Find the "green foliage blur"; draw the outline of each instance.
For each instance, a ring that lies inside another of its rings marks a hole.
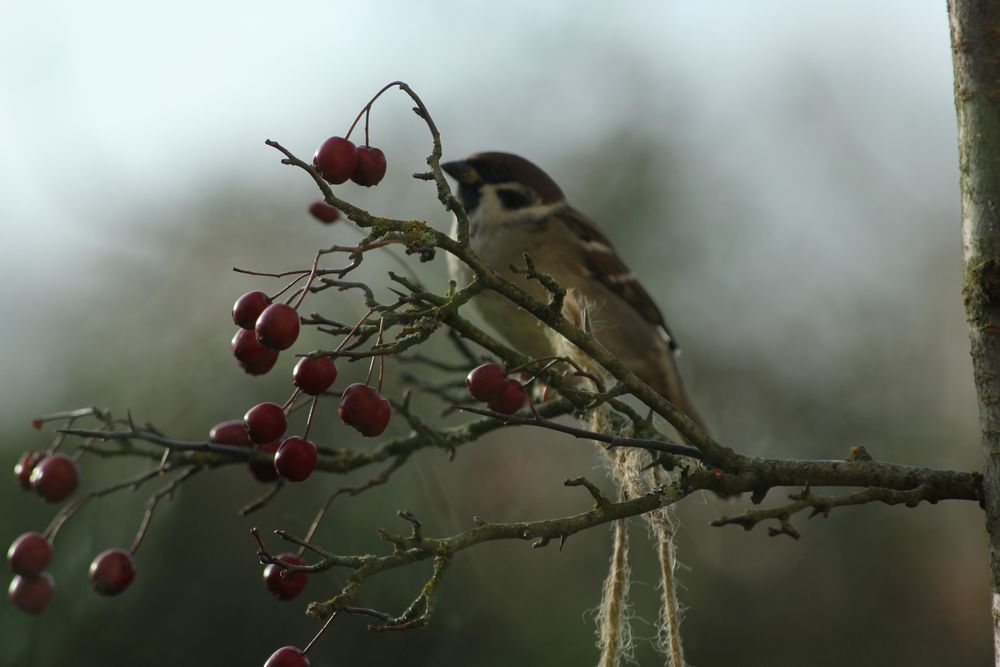
[[[961,303],[957,184],[949,81],[928,98],[904,73],[866,100],[843,97],[866,63],[847,60],[830,67],[777,66],[765,93],[741,88],[746,108],[733,111],[714,98],[695,61],[661,64],[653,51],[618,48],[636,19],[612,21],[611,34],[584,49],[590,19],[576,16],[559,36],[572,58],[539,39],[558,23],[549,15],[537,25],[504,28],[533,55],[566,68],[565,85],[551,83],[524,64],[523,78],[485,81],[501,56],[478,50],[480,68],[453,82],[445,70],[406,61],[406,45],[444,58],[453,48],[408,35],[393,66],[298,106],[294,101],[237,140],[239,149],[204,150],[213,137],[191,132],[183,163],[152,160],[159,179],[115,189],[107,184],[133,177],[123,165],[80,176],[75,188],[92,188],[88,202],[17,211],[3,260],[20,328],[4,328],[0,461],[9,470],[23,450],[44,448],[50,435],[30,428],[36,414],[97,404],[181,438],[201,439],[217,421],[240,417],[252,403],[288,397],[293,359],[287,352],[268,376],[250,379],[229,356],[231,302],[243,291],[274,288],[280,282],[234,274],[233,265],[268,272],[307,267],[316,248],[361,238],[348,224],[319,225],[304,210],[317,195],[306,176],[281,165],[262,139],[277,138],[305,158],[325,136],[342,133],[369,94],[391,78],[408,77],[443,129],[446,158],[484,149],[513,150],[536,160],[558,180],[575,204],[599,221],[662,307],[683,348],[682,371],[711,429],[722,442],[746,453],[787,458],[841,458],[861,443],[879,460],[967,470],[978,466],[976,411]],[[973,504],[845,508],[825,518],[795,517],[802,540],[707,526],[712,518],[746,509],[750,502],[697,494],[678,506],[684,637],[691,665],[789,666],[990,664],[989,602],[982,514]],[[32,619],[0,603],[0,666],[259,665],[279,645],[305,645],[319,625],[304,615],[305,603],[339,591],[343,572],[313,577],[300,600],[278,603],[264,590],[249,527],[302,534],[329,492],[378,473],[372,468],[344,477],[320,475],[285,489],[267,508],[243,520],[235,512],[264,489],[236,467],[202,473],[161,506],[138,557],[138,579],[119,599],[98,598],[87,585],[86,565],[103,548],[129,545],[155,482],[95,501],[60,532],[52,567],[57,592],[45,613]],[[446,578],[430,628],[397,634],[370,634],[362,617],[339,618],[310,655],[313,665],[582,665],[595,661],[594,614],[611,547],[608,529],[571,537],[562,551],[521,543],[484,545],[459,554]],[[582,475],[609,485],[591,443],[521,428],[495,433],[462,449],[453,462],[439,450],[421,450],[386,486],[336,501],[315,540],[339,553],[381,553],[376,527],[403,530],[395,511],[406,508],[422,519],[426,534],[445,535],[471,528],[474,514],[491,521],[538,519],[581,511],[590,499],[561,480]],[[425,131],[397,96],[375,108],[373,141],[389,155],[389,177],[376,189],[342,186],[345,197],[377,213],[449,224],[429,185],[412,181],[430,147]],[[632,530],[634,621],[638,665],[654,665],[657,579],[643,524]],[[0,543],[45,526],[56,509],[20,490],[9,476],[0,485]],[[362,601],[373,608],[401,611],[430,574],[427,563],[369,581]],[[135,474],[149,462],[83,458],[84,491]],[[324,404],[313,432],[321,443],[354,449],[373,446],[339,423],[334,404]],[[356,294],[329,291],[308,299],[305,309],[350,322],[365,312]],[[401,267],[385,254],[371,256],[355,275],[389,299],[384,273]],[[484,17],[455,3],[442,3],[467,47]],[[405,259],[432,289],[447,287],[443,256],[425,265]],[[678,10],[670,18],[721,40],[712,20],[696,21]],[[940,10],[935,27],[939,59],[947,64],[946,20]],[[390,360],[387,392],[402,395],[401,365]],[[329,347],[331,339],[310,331],[295,350]],[[364,375],[362,364],[341,364],[341,386]],[[439,333],[425,351],[445,358],[453,352]],[[421,397],[427,419],[437,419],[444,405]],[[876,59],[877,25],[859,51]],[[771,491],[764,504],[780,504],[792,490]],[[71,220],[73,232],[53,231],[54,219]],[[885,81],[892,59],[871,65]],[[397,419],[384,437],[407,432]]]

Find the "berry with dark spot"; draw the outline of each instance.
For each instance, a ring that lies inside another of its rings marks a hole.
[[[386,159],[382,150],[369,146],[359,146],[357,150],[358,158],[356,168],[351,178],[356,184],[368,187],[376,185],[385,177],[387,165]]]
[[[304,572],[287,573],[283,574],[286,570],[277,564],[271,563],[264,568],[263,576],[266,587],[275,597],[281,600],[290,600],[298,596],[304,588],[308,580],[308,574]],[[292,565],[304,565],[303,561],[294,553],[283,553],[276,557],[281,560]]]
[[[338,372],[335,362],[327,356],[301,358],[293,369],[293,384],[307,394],[315,396],[323,393],[335,382]]]
[[[56,453],[41,460],[34,468],[30,477],[31,486],[36,492],[50,502],[59,502],[73,493],[79,484],[79,471],[75,462],[64,454]]]
[[[118,595],[128,587],[135,577],[135,566],[133,557],[129,551],[119,548],[112,548],[101,553],[92,561],[89,571],[89,577],[94,588],[100,595],[111,596]]]
[[[279,438],[286,432],[287,422],[285,413],[281,406],[270,402],[262,402],[249,409],[244,416],[244,423],[250,439],[254,444],[266,444]]]
[[[467,376],[465,384],[470,394],[479,401],[487,402],[504,393],[507,388],[507,379],[501,366],[495,363],[485,363],[471,370]]]
[[[296,482],[303,481],[309,477],[314,470],[317,460],[317,451],[315,445],[310,441],[294,435],[282,441],[275,454],[274,467],[278,474],[290,481]]]
[[[9,548],[7,554],[8,565],[15,574],[31,578],[37,577],[45,570],[51,559],[53,551],[51,543],[41,534],[37,532],[24,533],[14,541]]]
[[[258,341],[265,346],[277,350],[283,350],[292,346],[298,337],[300,329],[300,322],[298,314],[290,305],[278,303],[269,306],[263,311],[257,320],[255,330]]]

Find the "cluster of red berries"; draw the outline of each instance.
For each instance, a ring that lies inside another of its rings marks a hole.
[[[267,372],[275,365],[279,351],[289,348],[298,337],[300,325],[297,313],[290,305],[273,303],[264,292],[252,291],[240,296],[233,306],[233,320],[240,328],[232,342],[233,352],[241,366],[251,375],[259,375]],[[357,383],[347,387],[343,393],[339,411],[341,419],[367,437],[377,436],[385,430],[391,415],[391,404],[377,390],[365,384]],[[305,393],[315,396],[323,393],[332,385],[337,376],[336,364],[328,357],[303,357],[293,369],[293,383]],[[212,440],[228,444],[244,444],[236,433],[232,441]],[[271,443],[251,438],[252,442],[265,450]]]
[[[54,587],[54,579],[45,569],[52,558],[53,548],[48,538],[37,532],[28,532],[17,538],[10,546],[7,553],[8,566],[15,575],[8,588],[8,597],[19,609],[34,614],[40,613],[50,601]],[[15,478],[23,489],[31,489],[50,502],[59,502],[70,496],[78,488],[80,475],[76,462],[65,454],[30,451],[23,454],[14,467]],[[110,549],[98,555],[92,562],[90,568],[90,579],[97,592],[106,595],[115,595],[125,590],[134,576],[134,562],[130,553],[120,549]],[[42,420],[35,420],[34,427],[41,428]]]
[[[239,329],[233,338],[231,344],[233,353],[242,368],[250,375],[262,375],[271,370],[277,361],[280,351],[290,348],[297,339],[300,331],[300,321],[297,311],[287,304],[273,303],[268,295],[260,291],[251,291],[238,298],[234,305],[232,315]]]
[[[283,437],[287,429],[287,420],[284,409],[275,403],[263,402],[250,408],[242,420],[223,421],[210,430],[209,439],[212,443],[256,448],[260,452],[273,455],[273,464],[259,460],[251,461],[248,466],[251,473],[259,482],[271,482],[280,477],[293,482],[303,481],[311,475],[317,463],[317,450],[314,442],[299,436]],[[373,388],[365,384],[357,383],[345,388],[338,411],[343,422],[355,428],[367,437],[377,436],[384,431],[391,415],[391,404]],[[336,376],[336,368],[327,357],[306,357],[295,367],[298,371],[305,361],[327,361],[332,371],[323,385],[310,385],[309,379],[295,383],[307,393],[320,394],[326,390]],[[307,364],[305,368],[312,368],[313,364]],[[304,374],[311,379],[313,374]]]
[[[471,371],[467,376],[465,384],[470,394],[475,399],[486,403],[489,409],[504,414],[514,414],[523,406],[527,399],[527,393],[521,383],[507,376],[503,368],[498,364],[490,362],[482,364]]]
[[[370,146],[356,146],[346,138],[335,136],[327,139],[317,149],[313,158],[313,164],[325,180],[333,184],[341,184],[349,179],[358,184],[367,187],[377,185],[383,178],[386,172],[387,164],[383,150]]]
[[[348,139],[335,136],[324,141],[316,151],[313,158],[313,163],[324,179],[333,184],[341,184],[349,179],[358,184],[367,187],[377,185],[385,176],[387,165],[385,155],[381,149],[370,146],[356,146]],[[331,223],[340,218],[340,211],[323,201],[317,201],[309,206],[309,213],[320,222]]]
[[[19,609],[32,614],[40,613],[48,604],[53,594],[54,578],[45,570],[53,555],[52,543],[44,534],[28,531],[13,541],[7,552],[8,566],[14,574],[8,589],[8,597]],[[71,495],[79,484],[80,471],[74,460],[64,454],[30,451],[23,454],[14,468],[15,479],[25,489],[32,489],[49,502],[59,502]],[[104,551],[90,563],[90,580],[95,590],[102,595],[117,595],[128,587],[135,575],[134,559],[129,551],[117,548]],[[34,422],[37,428],[41,427],[41,420]]]
[[[53,553],[52,543],[39,532],[28,532],[17,538],[10,546],[7,553],[8,564],[15,577],[11,580],[8,590],[9,599],[19,608],[28,613],[39,614],[48,604],[53,594],[54,579],[45,569],[51,560]],[[90,563],[89,578],[96,592],[106,596],[118,595],[127,588],[135,577],[135,565],[131,552],[114,547],[101,553]]]
[[[76,489],[79,483],[79,470],[73,459],[60,453],[47,454],[39,451],[30,451],[23,454],[13,469],[17,480],[24,489],[31,489],[50,502],[59,502],[71,495]]]

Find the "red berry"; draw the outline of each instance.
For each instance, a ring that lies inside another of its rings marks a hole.
[[[351,426],[367,437],[373,437],[379,435],[385,430],[391,415],[391,404],[373,388],[365,384],[355,383],[345,389],[339,407],[339,414],[342,421]]]
[[[268,306],[261,314],[257,320],[255,329],[258,341],[267,347],[277,350],[283,350],[292,346],[299,335],[300,323],[298,313],[290,306],[281,303]]]
[[[15,576],[10,583],[8,590],[8,596],[12,603],[23,611],[32,614],[38,614],[46,607],[52,596],[54,581],[50,573],[44,572],[37,577],[32,578],[21,576]]]
[[[42,419],[35,419],[32,421],[32,425],[34,429],[39,430],[43,427],[43,423],[44,423]]]
[[[316,396],[323,393],[331,386],[336,379],[338,371],[334,361],[330,357],[321,356],[319,357],[303,357],[296,365],[293,371],[293,383],[307,394]]]
[[[507,388],[507,379],[501,366],[495,363],[485,363],[470,371],[465,383],[471,395],[479,401],[487,402],[503,393]]]
[[[58,453],[47,457],[37,464],[31,474],[30,479],[32,488],[47,500],[51,502],[59,502],[73,493],[79,484],[79,472],[76,463],[67,456]]]
[[[44,452],[30,451],[24,453],[14,467],[14,473],[15,477],[21,486],[25,489],[31,489],[30,475],[36,466],[44,457]]]
[[[362,146],[357,148],[358,157],[357,166],[351,178],[357,184],[368,187],[376,185],[382,180],[386,172],[387,163],[384,153],[378,148],[367,146]]]
[[[262,402],[249,409],[244,416],[244,422],[251,441],[256,444],[266,444],[279,438],[286,432],[287,422],[284,411],[281,406],[270,402]]]
[[[131,553],[121,548],[112,548],[101,553],[92,561],[89,571],[89,577],[94,588],[99,594],[107,596],[117,595],[126,589],[135,577],[135,564]]]
[[[265,585],[274,596],[281,600],[289,600],[298,596],[304,588],[308,580],[308,573],[302,572],[288,573],[288,576],[283,576],[284,569],[278,565],[271,563],[264,568],[263,574]],[[281,560],[293,565],[304,565],[303,561],[294,553],[283,553],[276,557]]]
[[[210,430],[209,438],[210,442],[218,444],[225,444],[237,446],[251,446],[250,438],[246,428],[242,420],[231,420],[218,423]]]
[[[329,205],[322,201],[316,201],[309,206],[309,212],[312,216],[321,222],[326,223],[331,223],[337,220],[340,215],[339,211],[334,207]]]
[[[358,164],[358,151],[354,144],[345,138],[335,136],[328,139],[322,143],[315,153],[313,159],[313,164],[319,171],[324,179],[333,184],[340,184],[352,177]]]
[[[487,402],[487,408],[503,414],[512,414],[518,411],[523,405],[527,397],[527,393],[518,381],[509,379],[503,393]]]
[[[240,296],[234,304],[232,314],[234,322],[243,329],[254,330],[257,319],[267,306],[271,304],[271,300],[266,293],[259,291],[251,291]]]
[[[285,646],[274,652],[266,662],[264,667],[310,667],[310,663],[307,657],[298,648],[290,646]]]
[[[51,545],[47,539],[38,532],[28,532],[17,538],[8,549],[7,558],[10,569],[16,574],[31,578],[39,576],[50,562],[53,550]]]
[[[266,373],[275,365],[279,355],[278,351],[262,345],[257,339],[254,331],[239,328],[232,340],[232,350],[240,365],[250,375],[260,375]]]
[[[281,476],[290,481],[302,481],[310,476],[315,467],[317,459],[317,450],[313,443],[300,437],[294,436],[285,439],[280,445],[275,453],[274,464],[275,469]]]
[[[248,467],[251,473],[257,481],[264,483],[276,481],[279,476],[275,468],[274,461],[274,455],[282,441],[275,440],[272,442],[258,446],[256,450],[271,455],[264,461],[259,461],[255,460],[248,463]]]

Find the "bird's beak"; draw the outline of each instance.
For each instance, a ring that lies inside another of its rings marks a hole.
[[[456,180],[459,184],[470,185],[474,185],[480,181],[480,177],[477,171],[466,161],[460,160],[445,163],[441,165],[442,169]]]

